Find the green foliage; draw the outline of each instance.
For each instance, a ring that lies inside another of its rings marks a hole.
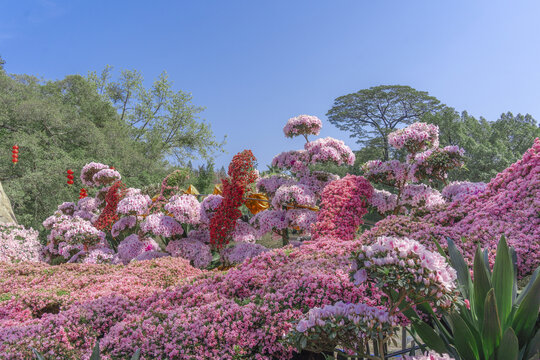
[[[440,130],[440,146],[455,145],[459,146],[465,150],[465,166],[461,169],[457,169],[449,172],[449,180],[467,180],[475,182],[482,181],[487,182],[497,174],[522,157],[523,153],[533,145],[535,137],[540,137],[540,129],[532,116],[519,114],[515,116],[510,112],[503,114],[496,122],[489,122],[483,118],[477,119],[471,116],[466,112],[458,113],[452,108],[446,107],[439,112],[423,115],[422,121],[438,125]]]
[[[440,108],[440,101],[434,97],[429,96],[427,92],[418,91],[408,86],[392,85],[388,86],[384,85],[361,90],[357,92],[339,97],[335,101],[333,106],[327,113],[330,122],[340,129],[351,133],[351,137],[356,138],[358,143],[378,149],[382,154],[381,159],[390,160],[390,147],[387,141],[387,135],[402,124],[407,125],[419,120],[424,114],[433,112]]]
[[[527,360],[538,359],[540,355],[540,330],[538,324],[538,315],[540,307],[540,268],[536,270],[526,287],[517,295],[517,284],[514,259],[512,255],[512,249],[509,248],[503,235],[498,245],[493,272],[490,271],[489,265],[485,260],[485,254],[478,250],[475,256],[473,269],[474,283],[471,277],[467,265],[452,241],[448,238],[448,249],[452,265],[457,271],[459,288],[462,295],[470,304],[470,308],[461,303],[458,310],[439,319],[427,305],[420,308],[431,317],[432,327],[422,321],[416,312],[409,310],[406,314],[412,322],[412,329],[428,347],[441,353],[447,353],[459,360]]]
[[[0,147],[7,156],[0,157],[0,180],[10,200],[19,223],[38,230],[43,234],[42,221],[53,213],[63,201],[76,201],[81,184],[76,175],[74,186],[66,185],[66,169],[72,169],[77,174],[86,163],[97,161],[113,166],[122,174],[123,180],[128,186],[141,188],[146,185],[160,183],[165,176],[175,169],[165,159],[173,152],[180,158],[187,151],[190,159],[198,156],[209,157],[215,143],[209,127],[196,121],[194,115],[201,110],[190,105],[191,96],[182,92],[174,93],[164,75],[148,90],[144,89],[136,76],[127,72],[118,83],[110,83],[106,75],[101,79],[70,75],[59,81],[43,81],[29,75],[9,75],[0,68]],[[13,144],[19,145],[19,162],[13,166],[8,155]],[[95,190],[89,189],[89,195],[93,196]],[[152,118],[147,112],[153,110],[154,114]],[[126,108],[119,108],[120,104],[125,104]],[[199,152],[199,147],[205,151]]]

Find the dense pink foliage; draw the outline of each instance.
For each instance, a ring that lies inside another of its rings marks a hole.
[[[4,224],[0,224],[0,262],[12,262],[33,261],[35,262],[40,261],[41,257],[40,253],[41,247],[38,238],[39,232],[31,228],[26,229],[24,226],[12,223]]]
[[[311,134],[312,135],[319,135],[320,130],[322,126],[322,122],[319,118],[315,116],[305,115],[301,115],[289,119],[283,130],[286,137],[292,137],[302,135],[306,136]]]
[[[493,261],[497,244],[501,235],[505,234],[509,245],[515,248],[518,259],[519,275],[523,276],[533,272],[540,264],[540,140],[537,139],[532,148],[527,151],[521,159],[499,174],[487,184],[484,192],[465,196],[462,200],[451,203],[446,208],[433,211],[422,217],[391,216],[381,221],[370,231],[361,236],[367,243],[382,235],[393,236],[405,236],[419,241],[434,251],[435,247],[432,237],[436,238],[442,245],[446,246],[445,236],[452,238],[468,260],[472,261],[478,243],[488,250],[491,261]],[[461,237],[466,238],[463,243]]]
[[[333,237],[345,240],[351,240],[355,237],[357,229],[362,222],[362,218],[367,212],[367,204],[373,193],[373,188],[369,182],[363,177],[352,175],[348,175],[341,179],[333,181],[324,188],[322,195],[321,209],[318,215],[317,222],[312,226],[313,240],[323,237]]]

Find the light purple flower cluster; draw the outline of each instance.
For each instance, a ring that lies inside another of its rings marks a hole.
[[[147,216],[140,226],[141,231],[145,233],[149,233],[158,236],[162,236],[167,238],[176,235],[181,235],[184,231],[181,224],[179,223],[173,218],[167,215],[159,213],[155,213]]]
[[[238,219],[235,227],[232,233],[232,238],[234,242],[249,243],[254,243],[258,238],[258,230],[253,227],[248,223]]]
[[[196,230],[191,230],[188,234],[188,238],[200,241],[206,244],[210,244],[210,234],[208,229],[204,228],[200,228]]]
[[[272,175],[270,176],[261,178],[257,181],[256,185],[259,190],[263,192],[272,197],[273,197],[275,193],[279,187],[285,184],[291,184],[295,182],[291,177],[284,175]]]
[[[250,223],[259,230],[259,236],[272,231],[279,231],[288,228],[288,222],[285,210],[266,210],[256,214],[255,216],[250,219]]]
[[[322,123],[320,119],[316,116],[304,115],[300,115],[289,119],[283,130],[286,137],[290,137],[291,138],[295,136],[302,135],[306,136],[311,134],[312,135],[319,135],[320,130],[322,127]]]
[[[372,182],[380,183],[396,187],[403,186],[409,179],[409,169],[408,165],[397,160],[385,161],[373,160],[365,163],[362,168],[365,177]]]
[[[336,163],[338,165],[353,165],[355,161],[355,155],[347,145],[343,141],[329,137],[325,138],[321,138],[311,142],[306,143],[304,147],[309,156],[309,160],[311,164],[330,162]]]
[[[203,224],[209,224],[210,220],[212,217],[215,211],[221,203],[223,199],[222,195],[217,195],[211,194],[203,199],[200,205],[200,222]]]
[[[455,181],[447,185],[441,192],[443,197],[449,202],[458,201],[462,201],[467,196],[476,195],[482,193],[486,188],[486,184],[483,182],[456,181]]]
[[[243,242],[245,243],[239,243],[235,245],[224,250],[222,255],[225,261],[229,264],[239,264],[243,263],[247,259],[249,259],[259,255],[260,254],[269,251],[269,249],[259,244],[249,243]]]
[[[409,153],[416,153],[425,149],[436,148],[439,146],[439,129],[437,125],[417,122],[405,128],[393,132],[388,135],[388,141],[390,145],[397,149],[405,148]]]
[[[338,175],[322,171],[313,171],[308,173],[298,174],[298,183],[308,186],[317,196],[321,193],[326,185],[333,181],[340,179]]]
[[[121,176],[119,172],[113,169],[107,168],[108,169],[103,169],[94,174],[92,178],[92,181],[94,184],[103,186],[114,182],[121,179]]]
[[[137,234],[132,234],[125,238],[118,246],[118,259],[125,264],[126,264],[135,258],[146,252],[155,251],[159,251],[160,249],[159,245],[151,238],[147,237],[141,240]]]
[[[449,169],[462,167],[464,163],[464,150],[456,146],[447,146],[443,148],[430,149],[420,153],[415,154],[412,160],[412,156],[408,158],[410,163],[409,178],[413,181],[420,181],[426,179],[432,182],[432,179],[445,180],[447,177],[447,172]]]
[[[181,223],[190,224],[194,225],[201,223],[201,205],[195,196],[189,194],[185,194],[180,196],[176,195],[170,198],[168,203],[164,206],[165,210],[174,215],[175,219]]]
[[[422,209],[426,209],[430,210],[442,205],[446,203],[440,192],[424,184],[408,184],[403,187],[402,194],[402,199],[404,203],[409,205],[415,208]]]
[[[99,184],[95,182],[94,182],[93,178],[95,174],[96,174],[100,171],[105,169],[109,169],[109,166],[101,163],[92,162],[87,164],[82,168],[80,178],[82,183],[87,186],[92,187],[98,186]]]
[[[80,199],[77,204],[77,209],[75,210],[84,211],[90,213],[92,213],[98,211],[98,208],[99,204],[97,199],[89,196],[86,197],[81,199]]]
[[[312,224],[314,224],[317,220],[317,212],[307,209],[291,209],[286,212],[286,219],[290,225],[290,226],[299,228],[304,231],[309,233]]]
[[[125,215],[143,215],[147,214],[152,201],[148,195],[141,195],[139,194],[126,197],[119,201],[117,208],[117,213]]]
[[[75,204],[74,202],[64,202],[60,205],[59,205],[57,209],[65,215],[72,216],[75,210],[76,205]]]
[[[373,195],[369,201],[369,204],[377,209],[378,212],[383,215],[392,212],[396,208],[397,204],[397,195],[385,190],[380,190],[374,189]]]
[[[41,250],[41,245],[38,238],[39,232],[31,228],[26,229],[24,226],[13,223],[4,224],[0,223],[0,262],[5,262],[12,263],[28,261],[37,262],[41,260],[40,252]]]
[[[288,185],[286,184],[279,187],[274,196],[272,200],[272,206],[276,209],[281,209],[289,205],[293,205],[306,206],[311,207],[316,205],[316,196],[314,192],[307,186],[302,184],[298,184]]]
[[[121,218],[115,223],[113,225],[111,229],[111,235],[114,237],[118,237],[120,233],[121,232],[127,229],[129,229],[134,228],[137,223],[137,216],[133,215],[129,215],[131,216],[126,216]]]
[[[82,261],[82,263],[91,264],[101,264],[112,263],[115,258],[115,251],[107,247],[99,247],[88,252]]]
[[[135,257],[132,261],[144,261],[156,259],[164,257],[170,256],[170,254],[163,252],[155,250],[150,250],[152,251],[146,251],[139,255]]]
[[[211,247],[196,239],[190,238],[183,238],[185,239],[175,240],[168,243],[166,249],[173,257],[181,257],[190,261],[194,267],[203,269],[209,266],[212,260]]]
[[[289,170],[293,173],[303,172],[307,170],[307,164],[309,160],[309,156],[306,150],[293,150],[291,151],[283,152],[275,156],[272,161],[272,166],[284,170]]]
[[[326,305],[321,308],[316,307],[309,310],[304,319],[300,320],[296,327],[296,331],[304,333],[315,330],[314,328],[323,327],[327,324],[338,325],[344,326],[341,322],[351,322],[361,327],[361,336],[366,337],[382,332],[385,328],[398,326],[397,318],[390,316],[387,310],[361,303],[354,304],[352,303],[344,303],[340,301],[332,305]]]
[[[453,305],[456,275],[456,271],[448,265],[444,257],[437,253],[428,250],[425,246],[414,240],[403,238],[381,236],[371,245],[363,246],[359,252],[355,254],[356,263],[351,274],[355,284],[359,285],[367,281],[382,281],[385,288],[407,291],[408,298],[419,297],[427,298],[431,297],[437,299],[437,305],[443,308],[448,308]],[[380,278],[381,274],[387,274],[384,279]]]

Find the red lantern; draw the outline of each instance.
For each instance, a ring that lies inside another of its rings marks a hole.
[[[67,180],[68,178],[67,183],[68,185],[72,185],[74,183],[73,179],[74,179],[73,173],[75,173],[70,169],[68,169],[67,172]]]
[[[12,150],[12,161],[15,165],[18,161],[18,159],[19,147],[17,145],[13,145]]]
[[[79,195],[79,199],[80,199],[84,198],[88,196],[87,191],[85,188],[81,188],[80,191]]]

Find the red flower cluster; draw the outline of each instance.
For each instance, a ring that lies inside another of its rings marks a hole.
[[[110,231],[112,226],[115,222],[119,220],[119,217],[116,211],[119,201],[124,197],[126,186],[122,181],[118,180],[110,187],[105,197],[106,206],[102,211],[99,217],[94,225],[97,229],[102,230],[106,229]]]
[[[243,197],[249,184],[253,183],[257,178],[257,174],[255,170],[255,163],[256,159],[250,150],[246,150],[234,156],[229,166],[228,172],[230,179],[222,179],[223,191],[222,195],[223,199],[210,221],[209,229],[210,233],[210,242],[212,247],[219,249],[228,244],[231,234],[235,227],[237,221],[242,215],[239,208],[244,201]]]
[[[312,227],[312,240],[324,237],[331,237],[343,240],[353,240],[359,225],[362,223],[362,218],[367,212],[367,201],[373,196],[373,188],[369,182],[364,177],[352,175],[348,175],[341,179],[333,181],[326,186],[322,193],[321,210],[318,215],[317,221]]]

